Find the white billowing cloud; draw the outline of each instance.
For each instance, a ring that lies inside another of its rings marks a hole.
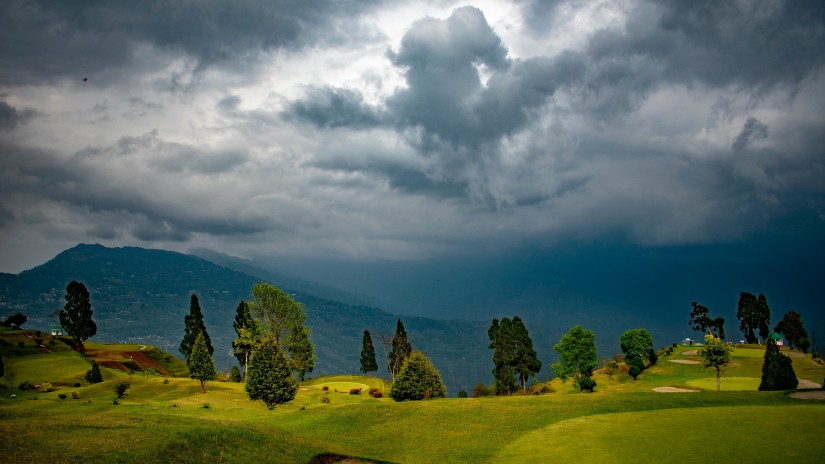
[[[21,50],[0,46],[4,66],[15,66],[0,82],[0,225],[5,271],[31,265],[78,241],[155,246],[177,249],[204,246],[239,255],[333,255],[411,259],[483,248],[503,248],[528,241],[546,243],[614,236],[645,245],[713,242],[742,239],[784,215],[801,211],[823,212],[822,103],[825,92],[821,8],[802,2],[780,2],[766,10],[760,2],[700,5],[664,2],[479,2],[471,6],[448,1],[296,4],[279,9],[250,0],[233,9],[214,1],[199,4],[201,16],[175,8],[155,17],[122,5],[84,7],[88,18],[109,18],[95,26],[67,10],[34,3],[14,40],[31,40]],[[115,39],[105,25],[119,17],[129,27]],[[60,24],[70,39],[61,39],[37,24]],[[12,2],[7,19],[22,18],[22,2]],[[781,30],[767,43],[760,30]],[[94,44],[112,41],[107,52]],[[6,28],[0,38],[13,39]]]

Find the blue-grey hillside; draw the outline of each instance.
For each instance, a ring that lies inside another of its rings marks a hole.
[[[109,248],[99,245],[79,245],[61,253],[46,263],[17,275],[0,274],[0,316],[20,310],[29,316],[28,328],[47,328],[56,323],[53,312],[63,306],[65,286],[72,280],[82,281],[90,291],[98,332],[94,339],[104,341],[122,341],[153,344],[179,356],[177,348],[184,331],[184,315],[188,312],[190,294],[198,293],[206,325],[211,335],[219,368],[228,369],[235,360],[230,353],[234,332],[232,324],[239,301],[247,297],[253,284],[262,278],[223,267],[198,257],[172,252],[131,247]],[[366,328],[373,333],[378,357],[383,356],[376,336],[377,332],[393,333],[397,316],[373,307],[343,303],[284,288],[305,305],[318,357],[315,374],[358,373],[362,333]],[[487,347],[487,323],[402,316],[414,347],[426,352],[440,371],[452,395],[481,381],[490,381],[490,353]]]

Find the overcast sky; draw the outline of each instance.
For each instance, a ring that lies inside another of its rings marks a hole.
[[[185,250],[201,246],[234,255],[307,259],[420,261],[538,249],[544,253],[573,244],[612,243],[644,249],[750,243],[756,237],[777,250],[822,249],[825,232],[825,17],[822,1],[416,1],[275,1],[269,0],[160,2],[6,0],[0,14],[0,271],[19,273],[80,242]]]

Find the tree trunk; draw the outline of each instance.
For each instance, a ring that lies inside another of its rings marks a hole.
[[[716,384],[717,382],[717,392],[721,391],[720,390],[720,375],[721,373],[719,369],[717,369]]]
[[[203,380],[200,381],[201,392],[202,394],[206,393],[205,390],[205,381]]]
[[[245,353],[244,376],[244,382],[242,383],[246,384],[247,382],[248,371],[249,357],[249,353],[247,350]]]

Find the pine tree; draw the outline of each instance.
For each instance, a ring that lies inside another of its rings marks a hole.
[[[66,331],[68,335],[72,336],[77,344],[82,348],[82,342],[95,335],[98,328],[92,318],[93,312],[91,308],[90,295],[84,284],[76,281],[72,281],[67,285],[65,297],[66,303],[63,310],[58,311],[59,322]]]
[[[206,347],[210,356],[215,352],[211,343],[211,338],[206,330],[202,313],[197,295],[193,293],[190,299],[190,311],[185,317],[185,332],[179,348],[180,351],[188,362],[191,353],[197,336],[202,333],[204,337]]]
[[[235,322],[233,324],[237,337],[233,342],[233,350],[236,357],[244,368],[244,380],[248,369],[249,358],[253,349],[260,338],[259,327],[251,312],[248,304],[242,299],[236,310]]]
[[[205,385],[208,380],[214,380],[216,374],[213,360],[206,344],[206,339],[203,331],[196,338],[187,362],[187,366],[190,372],[190,378],[200,381],[201,393],[205,393]]]
[[[270,410],[279,404],[291,401],[295,397],[297,390],[297,384],[291,374],[290,368],[284,355],[274,338],[267,338],[252,354],[250,361],[247,382],[245,389],[250,400],[262,400]]]
[[[91,366],[90,370],[86,373],[85,377],[86,381],[90,383],[90,384],[94,384],[102,382],[103,380],[102,374],[100,370],[99,366],[95,361],[91,361]]]
[[[789,390],[797,388],[798,384],[798,380],[795,374],[790,357],[780,353],[779,348],[776,343],[772,338],[768,338],[762,369],[761,381],[758,390],[763,391]]]
[[[498,394],[510,394],[515,388],[515,370],[514,365],[516,357],[517,346],[514,338],[513,325],[511,319],[504,318],[500,321],[494,318],[488,331],[488,336],[490,340],[489,348],[493,350],[493,361],[494,367],[492,372],[495,380],[495,392]]]
[[[230,373],[230,380],[231,382],[240,383],[244,380],[238,367],[238,366],[233,365],[231,370]]]
[[[398,318],[395,336],[393,337],[391,350],[388,357],[389,359],[388,371],[393,379],[400,370],[404,362],[413,351],[403,324]]]
[[[303,381],[306,375],[314,370],[316,358],[313,345],[309,337],[310,328],[302,324],[298,327],[293,328],[289,343],[290,359],[293,371],[298,377],[299,381]]]
[[[446,396],[446,389],[439,373],[422,352],[415,352],[410,354],[402,367],[396,376],[391,389],[391,396],[396,401],[429,399],[434,398],[442,398]]]
[[[523,392],[527,393],[526,386],[527,381],[531,376],[535,376],[541,369],[542,365],[541,361],[537,357],[537,353],[533,347],[532,341],[526,328],[519,316],[515,316],[512,320],[513,332],[513,337],[516,347],[515,356],[513,360],[513,366],[516,373],[521,381]]]
[[[360,358],[360,371],[365,374],[377,371],[378,369],[374,348],[370,334],[368,330],[365,330],[363,334],[361,357]]]

